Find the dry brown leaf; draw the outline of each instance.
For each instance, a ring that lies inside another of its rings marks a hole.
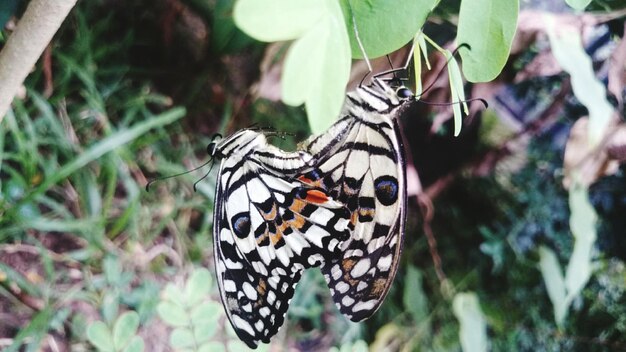
[[[626,160],[626,124],[622,123],[618,124],[611,128],[604,141],[600,146],[590,151],[588,136],[588,118],[584,117],[576,121],[571,130],[566,146],[564,160],[564,178],[563,183],[566,190],[572,183],[572,175],[576,174],[579,182],[586,186],[590,185],[596,181],[601,177],[613,174],[618,170],[620,161]]]

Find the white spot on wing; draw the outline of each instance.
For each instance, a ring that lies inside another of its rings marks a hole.
[[[342,273],[340,266],[337,263],[336,266],[335,264],[331,270],[333,279],[336,280],[337,280],[341,277]]]
[[[256,272],[264,276],[267,276],[267,271],[266,264],[265,266],[262,262],[256,261],[255,261],[251,263]]]
[[[377,266],[381,271],[388,271],[391,265],[392,261],[392,255],[388,255],[388,256],[383,257],[378,261]]]
[[[283,268],[277,267],[271,271],[272,276],[284,276],[286,275],[286,271]]]
[[[272,305],[274,304],[276,300],[276,296],[274,292],[273,291],[269,291],[267,295],[267,302]],[[274,287],[276,287],[276,284],[274,284]],[[271,280],[272,278],[269,279],[271,283]]]
[[[343,293],[347,292],[350,286],[347,283],[343,282],[338,282],[335,287],[335,288],[338,292]]]
[[[237,315],[232,315],[232,321],[235,326],[240,329],[245,331],[250,334],[250,335],[255,336],[255,332],[250,324],[246,321]]]
[[[225,267],[229,269],[242,269],[243,267],[242,263],[233,261],[229,258],[226,258],[224,261]]]
[[[318,224],[325,225],[333,218],[333,212],[325,208],[319,207],[309,216],[309,217],[312,221]]]
[[[257,291],[256,291],[250,283],[246,282],[245,281],[242,287],[242,288],[247,298],[251,300],[256,301],[258,297]]]
[[[223,287],[224,287],[224,291],[229,292],[236,292],[237,290],[236,286],[234,281],[230,280],[224,280]]]
[[[352,269],[350,273],[352,277],[356,278],[360,277],[366,273],[370,268],[371,267],[371,263],[370,259],[366,258],[360,259],[357,263]]]
[[[308,263],[311,265],[313,265],[321,263],[323,261],[323,257],[319,254],[315,254],[308,257]]]
[[[363,251],[360,249],[354,249],[350,250],[347,250],[345,253],[344,257],[362,257],[363,255]]]
[[[347,295],[345,296],[344,296],[341,303],[345,306],[349,306],[353,304],[355,301],[354,299]]]
[[[378,301],[379,300],[373,299],[375,300],[372,300],[364,302],[360,302],[356,303],[352,309],[355,313],[356,312],[363,310],[369,310],[373,309]]]
[[[259,320],[255,323],[255,327],[257,331],[261,332],[263,328],[264,325],[262,321],[260,320]]]
[[[364,281],[360,281],[357,287],[357,292],[361,291],[368,287],[368,284]]]
[[[263,307],[261,308],[260,308],[259,312],[262,317],[267,317],[270,313],[271,312],[269,308],[267,307]]]

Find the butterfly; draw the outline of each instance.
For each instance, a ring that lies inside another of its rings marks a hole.
[[[206,149],[213,159],[221,159],[216,188],[214,216],[214,253],[219,291],[228,318],[239,338],[252,348],[256,347],[261,340],[267,344],[282,324],[296,285],[304,269],[317,266],[340,255],[340,244],[350,236],[351,225],[349,219],[350,214],[344,204],[332,199],[325,189],[299,180],[291,176],[308,167],[312,161],[310,155],[303,151],[285,152],[269,144],[262,130],[244,129],[218,142],[212,142]]]
[[[385,80],[375,77],[370,86],[362,86],[348,94],[339,119],[323,134],[312,137],[300,145],[299,149],[311,155],[313,167],[297,177],[303,182],[326,190],[332,198],[346,205],[350,213],[350,223],[352,227],[350,238],[342,243],[339,256],[323,263],[321,268],[331,292],[334,301],[341,313],[353,321],[357,322],[368,318],[379,308],[390,288],[397,271],[402,248],[406,218],[406,179],[404,150],[398,120],[399,116],[405,111],[410,102],[415,101],[413,94],[395,79],[389,84]]]

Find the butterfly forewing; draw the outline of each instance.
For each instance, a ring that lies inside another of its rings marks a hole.
[[[350,212],[352,236],[342,244],[340,256],[323,264],[322,269],[335,302],[342,313],[354,321],[359,321],[367,318],[376,311],[384,299],[396,274],[401,251],[404,231],[406,198],[404,155],[397,119],[404,104],[387,85],[376,80],[373,86],[360,88],[349,94],[342,116],[326,133],[311,139],[301,147],[312,155],[315,168],[302,175],[300,179],[313,185],[327,188],[331,197],[347,205]]]
[[[215,254],[219,288],[227,315],[238,336],[251,347],[256,347],[259,341],[268,342],[282,324],[296,284],[305,268],[316,266],[339,255],[340,243],[349,237],[349,213],[344,205],[330,198],[326,190],[287,176],[304,167],[310,157],[303,152],[285,153],[267,144],[265,136],[255,131],[243,130],[221,142],[216,148],[216,154],[223,158],[218,176],[214,225]]]

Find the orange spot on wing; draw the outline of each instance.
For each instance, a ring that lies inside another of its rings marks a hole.
[[[306,200],[309,202],[313,203],[320,204],[324,203],[328,201],[328,198],[326,194],[318,190],[309,190],[308,192],[307,190]]]
[[[305,222],[306,222],[304,217],[299,214],[295,214],[295,218],[290,222],[290,226],[291,226],[299,230],[300,229],[304,226]]]
[[[276,246],[276,245],[283,237],[283,232],[281,228],[279,227],[277,227],[275,233],[271,233],[269,234],[272,245]]]
[[[308,178],[303,175],[302,175],[298,177],[298,181],[299,179],[300,181],[308,184],[312,184],[314,181]]]
[[[294,199],[291,206],[288,208],[295,213],[300,213],[305,206],[307,204],[303,201],[298,199]]]

